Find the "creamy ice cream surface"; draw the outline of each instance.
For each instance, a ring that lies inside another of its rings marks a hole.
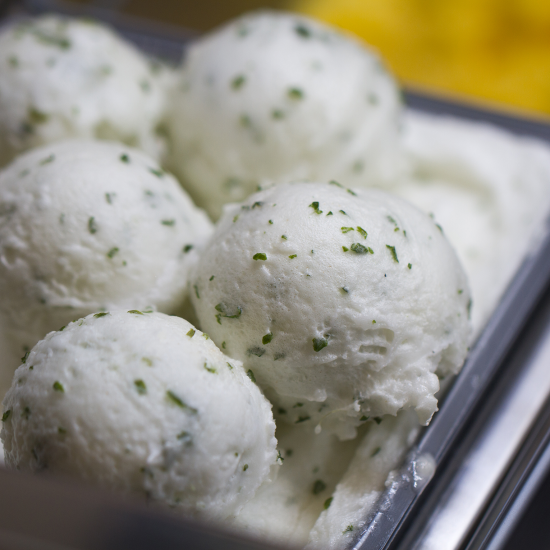
[[[81,141],[68,141],[50,145],[25,153],[0,173],[0,311],[13,351],[3,355],[2,368],[9,380],[22,355],[49,331],[57,329],[71,320],[95,311],[119,308],[138,309],[151,308],[170,313],[184,300],[187,290],[187,273],[197,258],[197,250],[208,238],[213,228],[204,212],[196,208],[174,178],[161,170],[156,162],[147,155],[120,143]]]
[[[215,217],[219,217],[223,203],[243,200],[265,182],[273,181],[338,179],[350,186],[360,182],[385,180],[394,175],[400,163],[398,135],[401,103],[398,87],[376,54],[355,38],[315,21],[290,13],[262,11],[243,16],[191,44],[186,53],[180,76],[180,82],[172,98],[169,123],[172,140],[171,167],[198,203]]]
[[[468,320],[469,294],[466,277],[450,245],[434,221],[404,201],[377,190],[349,190],[334,182],[327,184],[300,183],[279,185],[253,195],[242,205],[228,207],[197,265],[191,296],[201,324],[215,342],[250,369],[278,411],[278,417],[294,423],[306,423],[333,431],[343,438],[355,437],[355,428],[370,418],[396,413],[403,408],[415,408],[422,423],[427,423],[437,408],[438,377],[456,373],[462,365],[467,349],[470,328]]]
[[[221,518],[234,515],[276,468],[277,455],[271,406],[243,370],[241,363],[224,356],[207,336],[182,319],[163,314],[121,310],[93,314],[69,324],[64,330],[51,333],[36,345],[16,372],[13,384],[3,403],[3,429],[1,434],[8,466],[23,471],[65,474],[108,489],[137,494],[154,502],[181,508],[190,514]]]
[[[0,167],[20,152],[39,145],[74,137],[119,140],[141,148],[157,157],[164,147],[155,131],[162,118],[165,106],[165,83],[171,79],[159,78],[157,71],[163,72],[167,69],[154,65],[138,50],[104,25],[90,21],[47,15],[42,17],[25,19],[3,29],[0,33]]]

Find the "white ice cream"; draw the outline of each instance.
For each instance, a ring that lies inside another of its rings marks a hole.
[[[20,152],[36,146],[72,137],[120,140],[143,149],[157,157],[163,145],[154,131],[164,115],[165,102],[164,78],[158,78],[156,66],[134,47],[108,28],[94,22],[47,15],[18,22],[0,31],[0,167]]]
[[[280,409],[279,417],[294,423],[306,422],[336,432],[343,438],[355,437],[355,427],[371,417],[394,414],[402,408],[415,408],[422,423],[427,423],[437,408],[438,377],[458,372],[465,357],[469,336],[468,308],[469,293],[465,275],[452,249],[433,220],[406,202],[378,190],[348,190],[337,184],[298,183],[279,185],[251,196],[243,205],[229,206],[199,261],[193,280],[192,300],[203,329],[231,355],[243,361],[246,369],[251,369],[270,400]]]
[[[271,406],[245,373],[240,362],[230,359],[220,352],[207,336],[182,319],[158,313],[141,313],[136,310],[94,314],[71,323],[61,332],[53,332],[35,346],[24,363],[16,371],[14,382],[3,403],[3,429],[1,434],[8,466],[19,470],[76,476],[86,482],[113,490],[136,494],[153,501],[181,508],[188,513],[220,518],[234,515],[276,468],[277,455]]]
[[[187,274],[197,258],[197,250],[208,238],[212,229],[205,213],[196,208],[174,178],[160,170],[156,162],[145,154],[119,143],[68,141],[50,145],[25,153],[0,173],[0,313],[11,351],[3,351],[0,389],[6,390],[20,357],[48,332],[57,329],[71,320],[99,310],[121,308],[134,309],[155,308],[170,314],[182,303],[187,293]]]
[[[401,108],[400,95],[395,81],[384,68],[378,56],[357,39],[318,22],[290,13],[262,11],[244,16],[196,41],[188,48],[181,72],[181,81],[172,100],[169,123],[173,148],[170,163],[196,201],[215,217],[219,217],[223,203],[243,200],[262,184],[273,181],[338,179],[349,186],[389,179],[400,164],[398,131]]]

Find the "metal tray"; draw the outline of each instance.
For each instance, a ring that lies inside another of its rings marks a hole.
[[[416,446],[411,450],[395,482],[388,488],[352,547],[356,550],[461,549],[500,548],[549,466],[550,382],[539,366],[550,357],[550,236],[548,232],[538,249],[524,262],[470,353],[466,364],[442,403],[430,426],[423,431]],[[0,548],[62,548],[66,549],[111,548],[201,548],[272,548],[267,543],[154,512],[112,497],[54,480],[29,478],[0,471]],[[195,34],[186,30],[131,18],[110,10],[52,0],[28,0],[1,4],[5,13],[14,16],[52,11],[73,15],[96,17],[111,24],[124,36],[152,55],[175,62],[179,61],[186,42]],[[550,143],[550,125],[412,92],[405,92],[408,108],[435,114],[453,115],[467,120],[487,122],[517,134],[535,137]],[[426,486],[419,486],[415,472],[417,457],[427,453],[435,460],[436,474]],[[526,392],[534,386],[539,388],[538,399],[524,406]],[[468,512],[456,515],[457,499],[462,495],[468,505]],[[445,535],[445,546],[429,546],[439,532]],[[485,472],[485,481],[477,484],[475,499],[467,492]],[[456,524],[452,537],[447,533],[449,517]],[[495,445],[499,446],[500,461],[491,460]]]

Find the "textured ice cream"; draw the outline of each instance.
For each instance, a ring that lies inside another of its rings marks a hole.
[[[181,508],[187,512],[223,518],[235,514],[276,467],[277,451],[270,405],[244,371],[240,362],[227,358],[207,336],[182,319],[158,313],[142,313],[137,310],[95,314],[71,323],[63,331],[51,333],[36,345],[16,372],[13,385],[4,400],[2,437],[8,466],[23,471],[42,471],[75,476],[87,482],[114,490],[140,494],[150,500]]]
[[[408,203],[378,190],[349,190],[334,182],[330,184],[302,183],[279,185],[251,196],[244,204],[229,206],[198,263],[193,282],[192,299],[203,329],[231,355],[243,361],[246,369],[251,369],[267,396],[277,405],[280,418],[295,423],[307,422],[334,431],[342,438],[354,437],[356,427],[369,418],[395,413],[402,408],[415,408],[422,423],[427,423],[437,408],[438,377],[458,372],[466,355],[469,333],[469,294],[466,278],[454,252],[435,222]]]
[[[161,170],[149,156],[122,144],[85,141],[67,141],[46,146],[23,154],[0,173],[0,309],[13,351],[10,358],[3,354],[2,367],[9,384],[26,346],[30,348],[49,331],[57,329],[71,320],[104,309],[127,308],[155,308],[168,313],[174,311],[186,296],[188,271],[197,258],[197,249],[209,237],[212,227],[205,213],[196,208],[174,178]]]
[[[387,179],[394,174],[400,162],[398,137],[401,100],[395,81],[384,68],[378,56],[353,37],[309,19],[293,14],[263,11],[243,16],[192,44],[187,51],[178,86],[171,102],[170,132],[173,139],[171,166],[198,203],[215,217],[219,217],[223,203],[243,200],[265,182],[273,181],[338,179],[350,186]]]
[[[7,163],[18,153],[35,146],[73,137],[119,140],[146,150],[155,156],[160,153],[161,143],[154,131],[163,116],[165,104],[164,80],[158,78],[156,66],[147,60],[142,53],[106,27],[92,22],[49,15],[16,23],[0,32],[0,166]]]

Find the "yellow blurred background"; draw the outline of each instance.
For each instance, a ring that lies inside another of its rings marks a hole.
[[[207,30],[228,19],[248,10],[260,7],[272,7],[299,11],[353,32],[378,49],[390,67],[405,84],[413,87],[460,95],[475,100],[497,102],[503,107],[524,110],[536,115],[550,115],[550,0],[273,0],[269,1],[255,0],[187,0],[123,0],[108,1],[79,0],[83,2],[110,6],[116,4],[123,10],[133,14],[177,24],[201,31]]]

